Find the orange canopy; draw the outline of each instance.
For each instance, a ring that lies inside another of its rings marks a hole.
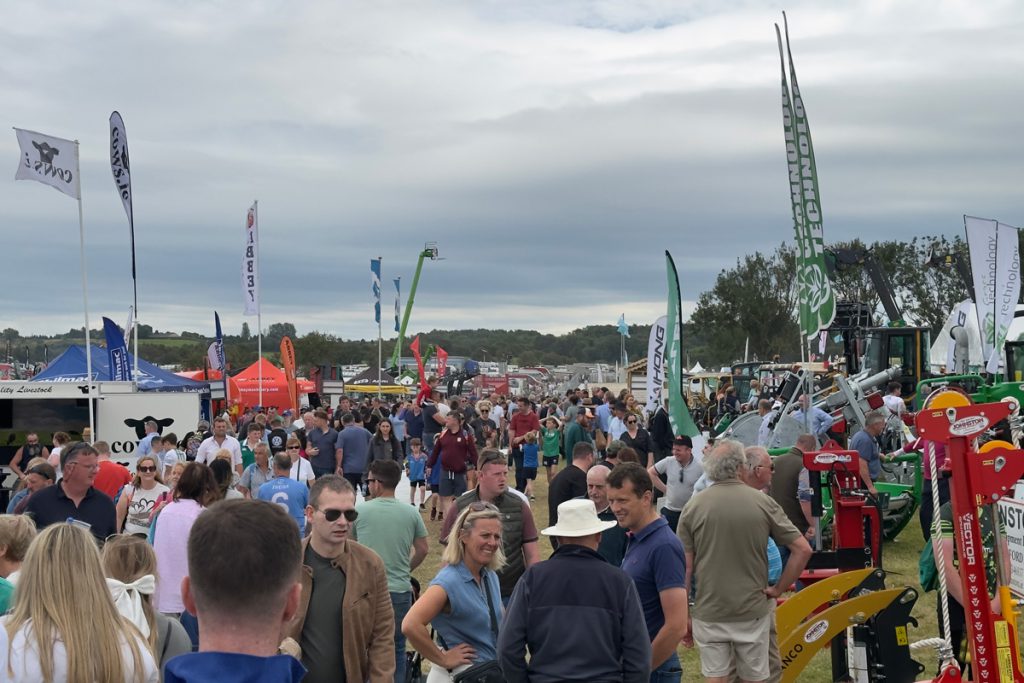
[[[240,401],[243,406],[273,406],[282,411],[290,407],[290,401],[287,382],[284,371],[274,365],[264,358],[261,359],[233,377],[234,382],[238,388],[238,394],[231,393],[240,397]],[[303,379],[297,379],[297,394],[302,395],[315,391],[315,386],[313,382]],[[260,399],[260,376],[262,372],[262,403]]]

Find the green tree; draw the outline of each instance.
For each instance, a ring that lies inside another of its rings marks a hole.
[[[735,267],[720,272],[712,289],[701,294],[691,320],[692,325],[702,332],[703,345],[699,347],[688,345],[685,336],[682,344],[694,361],[698,360],[705,366],[727,364],[741,357],[748,337],[751,353],[763,359],[777,353],[784,356],[795,356],[799,349],[798,342],[799,333],[795,316],[796,294],[794,286],[795,254],[792,248],[782,245],[772,254],[755,253],[738,259]]]

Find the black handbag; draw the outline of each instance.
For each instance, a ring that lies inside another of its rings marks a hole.
[[[499,664],[495,659],[478,663],[452,676],[454,683],[504,683],[505,678]],[[498,637],[498,624],[486,575],[483,580],[487,604],[490,617],[492,635],[496,644]]]
[[[424,679],[422,672],[422,657],[418,652],[412,651],[406,652],[405,683],[423,683]]]

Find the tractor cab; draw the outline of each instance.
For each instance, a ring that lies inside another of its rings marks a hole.
[[[901,383],[903,400],[908,403],[908,408],[913,409],[918,383],[928,375],[928,354],[931,346],[929,329],[918,327],[883,327],[861,330],[862,356],[846,358],[852,375],[867,369],[869,376],[898,365],[901,369],[900,374],[895,380]]]

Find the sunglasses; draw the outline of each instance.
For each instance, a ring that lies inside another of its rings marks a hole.
[[[626,423],[629,424],[637,424],[637,420],[633,419],[631,420],[627,420]]]
[[[343,514],[347,522],[354,522],[358,517],[358,511],[354,509],[343,510],[333,509],[322,509],[319,511],[323,512],[325,519],[329,522],[336,522]]]
[[[154,466],[141,466],[137,468],[137,472],[144,473],[155,473],[158,469]]]
[[[300,446],[298,445],[290,445],[286,447],[286,450],[300,450]]]
[[[775,465],[773,461],[770,466],[770,471],[773,472],[775,471]],[[758,465],[753,469],[761,469],[765,467],[764,465]]]
[[[482,502],[478,501],[471,504],[469,508],[472,512],[476,512],[491,511],[498,512],[498,508],[494,505],[490,503]]]

